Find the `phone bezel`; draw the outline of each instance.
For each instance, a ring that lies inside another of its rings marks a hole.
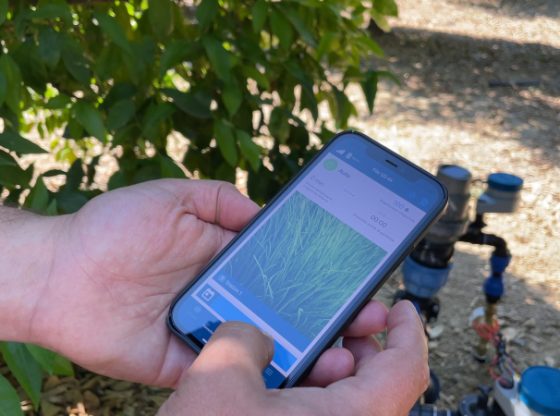
[[[271,200],[198,274],[174,299],[170,306],[167,318],[167,325],[172,332],[191,347],[198,354],[204,345],[197,339],[180,331],[173,322],[173,311],[177,303],[236,242],[242,238],[261,217],[266,215],[269,209],[274,206],[277,200],[281,198],[294,182],[305,174],[318,158],[322,156],[336,142],[345,135],[350,134],[355,135],[363,139],[380,151],[385,153],[383,157],[391,157],[408,166],[434,183],[441,192],[439,203],[433,206],[424,218],[420,221],[415,229],[418,233],[415,238],[404,240],[386,261],[384,265],[376,274],[382,276],[373,287],[363,291],[356,299],[354,303],[348,306],[330,328],[288,376],[279,388],[292,387],[308,373],[319,356],[336,341],[346,326],[360,311],[391,275],[424,236],[430,226],[442,215],[448,199],[447,189],[430,173],[360,132],[349,130],[337,134],[274,196]]]

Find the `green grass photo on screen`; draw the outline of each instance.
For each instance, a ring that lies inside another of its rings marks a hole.
[[[240,283],[259,300],[273,309],[282,318],[288,322],[304,335],[313,339],[386,254],[384,250],[316,204],[296,191],[231,259],[224,267],[223,271]]]

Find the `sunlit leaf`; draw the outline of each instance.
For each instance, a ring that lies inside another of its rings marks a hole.
[[[395,0],[375,0],[373,3],[373,8],[376,13],[383,15],[397,17],[398,15],[398,7]]]

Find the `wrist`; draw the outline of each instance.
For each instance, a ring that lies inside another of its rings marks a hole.
[[[22,342],[38,342],[33,323],[36,307],[43,294],[48,293],[46,289],[54,260],[56,245],[63,217],[49,217],[41,216],[15,209],[0,207],[0,245],[2,252],[0,259],[0,322],[0,340],[6,340]]]

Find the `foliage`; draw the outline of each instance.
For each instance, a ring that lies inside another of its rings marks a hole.
[[[102,156],[116,157],[117,168],[107,183],[110,189],[160,177],[189,177],[216,178],[235,182],[237,168],[246,171],[249,196],[263,204],[312,156],[319,145],[334,135],[327,127],[345,128],[356,110],[344,91],[349,82],[361,83],[368,107],[372,112],[379,72],[362,68],[362,62],[373,54],[382,55],[382,51],[365,30],[370,15],[381,25],[386,15],[396,15],[395,0],[374,0],[371,4],[358,0],[307,0],[278,2],[266,0],[206,0],[178,3],[168,0],[90,1],[40,0],[34,3],[21,0],[0,0],[0,116],[4,124],[0,139],[0,193],[6,200],[39,212],[50,214],[74,212],[101,191],[94,179]],[[33,161],[42,153],[49,153],[70,168],[40,172]],[[188,148],[181,160],[169,150],[169,136],[178,132],[187,139]],[[13,373],[33,400],[36,386],[25,382],[12,367]],[[44,178],[57,177],[62,185],[55,190],[46,188]],[[320,103],[326,103],[334,123],[319,116]],[[2,389],[4,380],[0,378],[0,394],[11,394]],[[24,350],[37,359],[32,350]],[[11,350],[4,344],[3,352]]]
[[[0,349],[1,356],[13,375],[31,401],[35,409],[39,406],[42,383],[44,374],[70,376],[74,374],[72,366],[70,362],[64,358],[50,351],[34,345],[9,342],[0,342]],[[19,404],[19,396],[12,386],[9,381],[0,375],[0,415],[15,415],[22,414]]]

